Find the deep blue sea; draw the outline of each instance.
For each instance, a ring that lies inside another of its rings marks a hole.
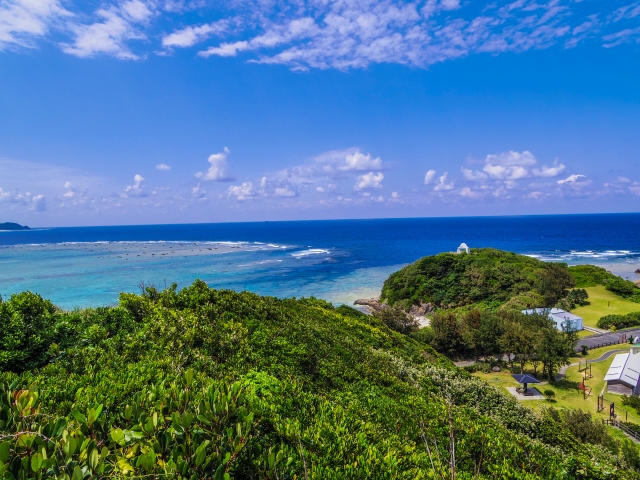
[[[0,232],[0,293],[3,297],[25,290],[37,292],[63,308],[116,304],[119,291],[138,292],[141,281],[159,287],[175,283],[184,287],[198,278],[212,286],[281,297],[315,296],[337,303],[352,303],[354,299],[378,295],[383,282],[390,273],[421,257],[455,249],[464,241],[471,247],[492,247],[534,256],[545,260],[602,265],[625,278],[640,278],[634,272],[640,265],[640,214],[577,215],[310,221],[165,225],[53,228],[14,232]]]

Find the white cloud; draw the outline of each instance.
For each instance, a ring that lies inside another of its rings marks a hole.
[[[579,182],[581,178],[586,178],[586,176],[581,174],[573,174],[566,178],[567,179],[562,179],[557,181],[557,184],[561,185],[568,184],[574,184]]]
[[[618,182],[623,183],[630,183],[631,181],[631,180],[623,176],[619,176],[617,179]]]
[[[354,187],[355,190],[359,191],[371,189],[378,189],[382,188],[382,182],[384,179],[384,174],[380,172],[369,172],[369,173],[356,177],[356,183]]]
[[[162,44],[164,48],[179,47],[189,47],[201,42],[213,35],[225,32],[228,28],[229,21],[224,20],[212,23],[196,26],[189,26],[180,30],[178,30],[162,38]]]
[[[473,171],[469,169],[462,167],[461,166],[461,170],[465,179],[468,181],[482,182],[488,178],[486,174],[482,172],[478,171]]]
[[[40,194],[40,195],[33,196],[31,200],[32,202],[32,209],[39,212],[42,212],[47,210],[47,203],[46,199],[44,195]]]
[[[206,172],[199,172],[194,176],[204,181],[210,181],[223,182],[236,180],[235,178],[228,173],[228,168],[227,157],[230,151],[226,146],[223,151],[219,153],[210,155],[208,159],[210,166]]]
[[[372,158],[371,154],[364,154],[358,151],[354,152],[355,153],[345,155],[345,161],[344,165],[337,166],[338,170],[347,171],[356,170],[354,171],[373,170],[378,170],[382,169],[382,161],[380,157]]]
[[[372,64],[391,63],[422,67],[475,54],[489,53],[520,52],[557,46],[571,48],[590,38],[608,47],[639,40],[640,29],[637,25],[640,7],[637,2],[621,7],[618,2],[579,2],[575,0],[553,0],[542,2],[531,0],[502,0],[498,2],[485,2],[480,9],[476,3],[457,0],[425,0],[418,2],[399,0],[332,0],[286,1],[262,0],[255,2],[227,0],[220,2],[177,0],[104,0],[94,12],[86,10],[97,2],[73,2],[69,0],[1,0],[0,5],[0,49],[17,46],[35,46],[38,39],[72,36],[60,44],[65,52],[82,57],[104,54],[123,59],[144,58],[149,52],[164,53],[169,49],[190,47],[217,35],[221,38],[204,47],[199,56],[236,56],[244,51],[252,62],[286,65],[293,70],[365,68]],[[177,30],[163,34],[154,21],[161,25],[183,25]],[[144,53],[133,53],[131,42],[144,39],[138,47]],[[184,24],[185,19],[195,19],[194,25]],[[193,15],[183,15],[190,9]]]
[[[508,151],[496,155],[492,154],[486,156],[483,172],[475,171],[462,167],[461,170],[465,179],[469,181],[481,182],[485,181],[488,177],[494,180],[499,180],[507,182],[511,182],[532,177],[554,177],[559,175],[565,168],[564,164],[558,163],[557,158],[552,167],[544,166],[537,168],[530,168],[538,164],[535,157],[530,151],[517,152],[515,151]]]
[[[319,186],[320,187],[316,187],[316,191],[320,193],[324,193],[325,191],[325,189],[324,188]]]
[[[460,192],[460,195],[464,197],[471,198],[477,198],[482,196],[481,192],[477,192],[472,190],[468,187],[464,187]]]
[[[298,195],[295,191],[291,190],[289,186],[287,185],[285,186],[276,188],[275,191],[275,195],[279,197],[294,197]]]
[[[432,183],[435,178],[436,174],[436,171],[432,169],[431,169],[427,171],[424,177],[424,185],[428,185]]]
[[[522,153],[514,151],[509,151],[494,155],[487,155],[485,162],[487,164],[499,166],[528,166],[535,165],[537,162],[532,153],[528,151],[523,151]]]
[[[534,168],[532,172],[533,176],[540,177],[555,177],[565,170],[565,165],[558,163],[557,158],[552,167],[543,166],[539,169]]]
[[[191,195],[194,197],[201,199],[206,199],[206,196],[207,192],[201,186],[199,182],[195,187],[192,188]]]
[[[452,182],[448,184],[446,182],[448,176],[448,172],[446,172],[441,176],[440,176],[438,180],[438,184],[434,187],[434,191],[445,191],[452,190],[454,187],[454,183]]]
[[[0,188],[0,203],[4,203],[17,204],[25,206],[30,210],[41,212],[47,210],[47,204],[45,196],[43,194],[33,195],[29,192],[23,194],[16,190],[12,192],[3,190],[3,188]]]
[[[155,166],[156,169],[162,171],[166,171],[171,170],[171,168],[170,166],[163,163],[160,163]]]
[[[228,188],[227,194],[229,197],[234,196],[239,201],[249,200],[254,198],[256,193],[252,182],[248,181],[249,182],[245,182],[238,186],[232,186]]]
[[[131,51],[127,44],[128,40],[146,40],[146,36],[140,29],[153,15],[150,5],[140,0],[129,0],[117,6],[112,6],[108,8],[102,8],[96,11],[96,15],[100,20],[90,24],[70,24],[69,28],[75,36],[73,43],[63,43],[63,51],[79,57],[91,57],[97,54],[105,54],[114,56],[121,59],[136,59],[140,57]]]
[[[137,174],[134,177],[134,185],[129,186],[125,187],[125,192],[124,197],[145,197],[149,195],[145,192],[143,183],[145,179],[141,175]]]
[[[5,0],[0,2],[0,51],[9,46],[33,47],[35,39],[45,36],[49,32],[51,24],[55,24],[72,15],[69,11],[63,8],[59,0]]]

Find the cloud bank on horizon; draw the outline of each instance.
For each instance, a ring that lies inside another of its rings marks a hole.
[[[226,173],[231,166],[227,160],[230,150],[226,148],[208,157],[209,171],[190,173],[194,179],[192,184],[168,187],[159,185],[148,187],[146,179],[139,173],[133,176],[131,185],[119,186],[66,169],[23,162],[22,185],[28,185],[44,169],[50,174],[47,180],[38,182],[38,192],[22,191],[18,186],[12,190],[0,188],[0,212],[19,215],[49,212],[62,218],[65,213],[73,215],[79,212],[108,215],[134,211],[143,212],[153,209],[162,210],[166,218],[195,207],[234,209],[234,205],[264,205],[283,210],[312,211],[316,208],[338,210],[344,207],[384,206],[389,208],[400,207],[400,212],[436,205],[458,206],[516,201],[522,204],[552,204],[565,199],[640,198],[640,180],[619,176],[613,181],[597,183],[582,173],[566,173],[576,170],[576,166],[567,166],[557,159],[547,164],[539,162],[531,151],[510,151],[487,155],[481,160],[469,158],[461,164],[459,174],[426,169],[423,179],[418,179],[402,191],[385,188],[384,181],[395,173],[396,166],[357,148],[325,152],[309,158],[297,165],[275,172],[256,172],[256,177],[237,182]],[[0,175],[21,166],[21,162],[0,159]],[[169,167],[162,164],[155,168],[168,173]],[[204,183],[210,184],[209,191],[204,188]],[[77,185],[78,181],[89,185]]]
[[[15,50],[36,48],[44,42],[54,43],[65,53],[83,58],[106,55],[125,60],[143,59],[150,55],[170,55],[187,48],[202,57],[242,57],[251,62],[284,65],[294,70],[363,68],[376,63],[394,63],[424,68],[432,64],[475,54],[497,54],[555,47],[569,49],[589,41],[607,48],[640,41],[640,2],[619,1],[597,2],[570,0],[524,0],[488,2],[452,0],[401,1],[397,0],[279,0],[224,0],[217,2],[194,0],[132,0],[100,2],[96,9],[93,3],[70,0],[1,0],[0,5],[0,50]]]

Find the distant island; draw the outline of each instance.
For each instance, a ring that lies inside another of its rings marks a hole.
[[[0,223],[0,231],[8,231],[23,230],[27,230],[31,228],[27,226],[23,226],[19,224],[10,222],[6,222],[4,223]]]

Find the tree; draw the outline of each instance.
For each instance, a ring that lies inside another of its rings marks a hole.
[[[521,349],[520,346],[523,340],[529,332],[526,332],[522,325],[516,322],[509,320],[505,320],[502,324],[502,334],[499,339],[499,344],[502,350],[507,356],[511,371],[513,371],[513,364],[515,357],[519,354]]]
[[[31,369],[43,365],[48,360],[47,351],[54,339],[56,331],[54,315],[55,309],[54,305],[49,301],[36,294],[29,292],[25,292],[18,294],[12,295],[9,300],[0,304],[0,369],[18,372]]]
[[[541,340],[538,346],[536,354],[538,359],[543,363],[543,373],[546,373],[549,381],[553,382],[555,373],[561,366],[569,364],[569,357],[573,352],[572,345],[568,345],[565,335],[561,332],[554,328],[547,328],[542,331]]]
[[[391,329],[403,334],[409,334],[418,330],[419,325],[417,320],[399,308],[391,307],[387,307],[377,311],[373,315],[380,320]]]
[[[485,356],[493,356],[491,355],[501,356],[502,350],[498,340],[502,334],[501,322],[499,317],[490,311],[484,311],[482,313],[480,325],[478,332],[478,340],[481,354]]]
[[[434,333],[433,345],[439,351],[446,354],[451,355],[458,353],[461,345],[461,335],[457,317],[453,312],[435,313],[430,323]]]
[[[544,307],[550,307],[556,304],[560,299],[565,297],[567,293],[566,290],[575,286],[575,279],[567,269],[566,264],[560,263],[548,263],[545,267],[539,274],[538,278],[535,284],[537,290],[543,296],[545,303]]]

